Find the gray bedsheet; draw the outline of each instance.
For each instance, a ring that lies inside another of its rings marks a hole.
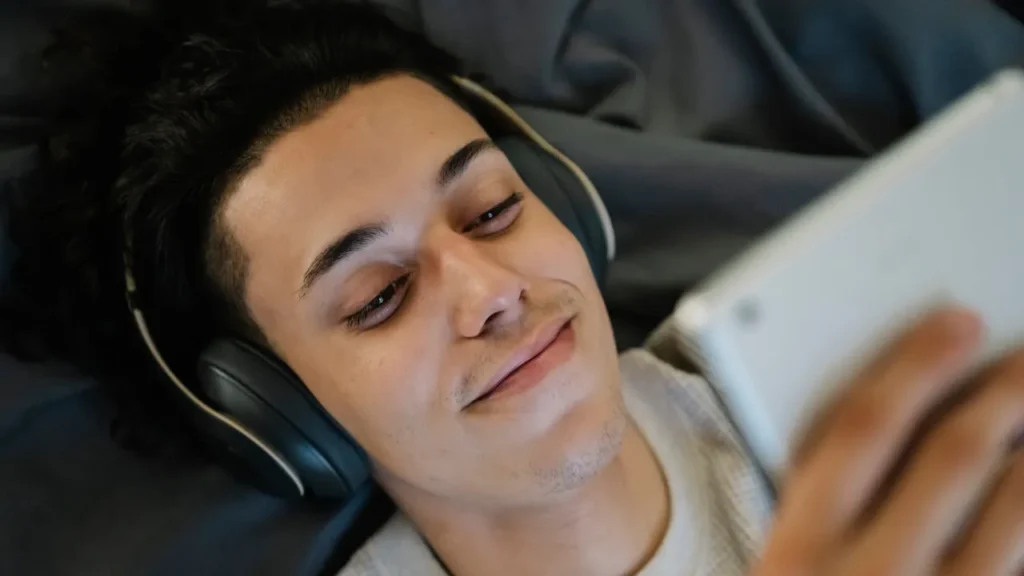
[[[620,345],[635,345],[670,309],[679,294],[767,229],[996,69],[1024,61],[1024,28],[982,0],[382,0],[401,18],[468,62],[468,68],[515,102],[524,116],[590,174],[609,205],[619,235],[620,257],[611,270],[607,293]],[[196,461],[143,461],[115,447],[108,437],[111,410],[94,385],[62,370],[26,367],[0,357],[0,574],[316,574],[322,571],[346,518],[334,511],[277,502],[238,485],[216,468]],[[30,65],[29,42],[14,50],[15,40],[40,22],[4,19],[0,29],[0,177],[18,173],[32,157],[32,99],[11,89],[10,76]]]

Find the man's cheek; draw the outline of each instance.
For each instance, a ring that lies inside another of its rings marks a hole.
[[[522,246],[521,254],[523,255],[522,265],[529,269],[529,275],[564,280],[574,284],[583,276],[592,274],[586,254],[576,238],[556,221],[554,226],[547,228],[546,233],[538,233]]]
[[[403,358],[404,354],[391,356],[391,362],[384,361],[375,369],[359,370],[357,375],[346,383],[344,395],[348,403],[358,407],[359,417],[370,425],[374,422],[388,423],[405,420],[415,420],[417,414],[423,411],[422,407],[425,403],[416,371],[410,368],[407,358]]]
[[[400,390],[392,388],[392,394],[377,394],[363,406],[359,431],[351,431],[356,440],[362,445],[376,465],[409,482],[422,476],[423,468],[430,462],[436,462],[439,456],[439,449],[451,443],[450,430],[451,423],[439,421],[440,415],[429,406],[412,401],[410,397],[402,394]]]
[[[560,248],[557,252],[557,262],[552,263],[560,272],[555,276],[572,284],[581,289],[593,282],[593,272],[586,254],[574,237],[570,236],[569,238],[563,239]]]

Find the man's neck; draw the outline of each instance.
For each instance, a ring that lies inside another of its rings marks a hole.
[[[465,574],[511,575],[534,574],[569,574],[618,575],[632,573],[641,568],[653,554],[664,536],[669,520],[669,494],[660,464],[640,432],[630,423],[623,439],[618,455],[608,466],[570,494],[551,504],[500,513],[485,513],[458,506],[430,506],[428,510],[407,502],[403,507],[449,570],[457,576]]]

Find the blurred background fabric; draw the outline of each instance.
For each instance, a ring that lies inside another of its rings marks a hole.
[[[533,126],[584,168],[606,199],[619,237],[619,257],[611,269],[606,295],[620,347],[636,346],[671,309],[679,295],[763,233],[999,68],[1024,64],[1024,29],[1018,19],[1020,2],[973,0],[377,0],[397,20],[420,31],[465,62],[466,72],[507,98]],[[359,505],[341,511],[275,501],[240,485],[212,464],[194,458],[141,460],[110,441],[111,406],[95,384],[63,368],[27,366],[0,356],[0,574],[315,574],[335,572],[357,540]],[[41,56],[53,25],[71,10],[111,10],[150,15],[157,0],[7,0],[0,4],[0,269],[12,256],[2,243],[3,199],[51,143],[47,114],[81,72],[48,68]]]
[[[1002,8],[1015,18],[1020,21],[1024,22],[1024,1],[1020,0],[997,0],[996,4]]]

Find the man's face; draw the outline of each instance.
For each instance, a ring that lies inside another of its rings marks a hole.
[[[224,222],[250,258],[246,302],[273,346],[324,406],[371,455],[379,478],[386,485],[493,505],[531,503],[580,483],[615,455],[624,426],[616,353],[606,310],[579,242],[525,186],[503,154],[489,145],[486,134],[473,118],[426,82],[399,75],[354,88],[318,119],[273,142],[260,165],[245,176],[224,207]]]

